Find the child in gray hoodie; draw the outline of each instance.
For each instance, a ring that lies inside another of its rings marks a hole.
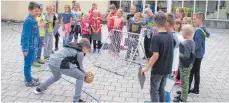
[[[45,90],[52,84],[60,79],[62,74],[72,77],[76,79],[75,95],[73,99],[73,102],[82,102],[82,100],[80,98],[84,80],[85,76],[85,72],[83,66],[83,59],[85,54],[88,53],[91,48],[91,46],[89,40],[85,38],[83,38],[79,43],[75,43],[75,42],[69,44],[63,47],[64,48],[60,50],[51,55],[48,64],[51,71],[53,75],[43,83],[38,86],[34,91],[37,95],[38,94]]]

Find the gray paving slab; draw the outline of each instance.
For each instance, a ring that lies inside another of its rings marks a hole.
[[[2,95],[1,102],[42,102],[42,103],[49,102],[71,102],[74,94],[74,90],[75,86],[68,83],[62,79],[50,86],[43,94],[37,95],[31,92],[36,88],[25,87],[24,83],[23,68],[23,56],[21,52],[20,42],[20,38],[21,34],[10,30],[11,26],[8,26],[2,23],[1,30],[1,70],[1,85]],[[188,101],[193,102],[229,102],[229,63],[227,63],[229,60],[229,46],[228,48],[229,40],[229,30],[223,29],[212,29],[208,29],[212,36],[208,39],[206,39],[206,53],[201,66],[201,70],[200,74],[201,78],[200,87],[200,95],[198,96],[190,95]],[[150,99],[149,91],[150,87],[150,72],[146,72],[146,77],[145,88],[141,90],[138,82],[137,75],[137,66],[133,66],[128,72],[124,78],[111,73],[93,66],[92,64],[96,58],[96,54],[90,54],[85,57],[84,64],[86,70],[94,73],[95,77],[94,82],[90,84],[84,84],[83,90],[97,98],[101,101],[106,102],[140,102],[149,101]],[[39,77],[42,82],[46,80],[52,74],[48,72],[36,73],[36,70],[48,69],[47,63],[38,68],[33,67],[32,72],[33,76]],[[105,24],[102,28],[102,41],[104,41],[108,34],[107,29]],[[82,99],[83,99],[89,102],[97,102],[89,96],[82,92]],[[22,25],[15,25],[14,28],[19,31],[23,30],[22,29]],[[175,86],[171,93],[175,95],[177,90],[181,89]],[[73,82],[75,82],[74,79],[66,76],[62,76]]]

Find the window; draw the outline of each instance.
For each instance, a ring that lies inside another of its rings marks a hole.
[[[120,0],[112,0],[111,2],[110,0],[110,5],[113,4],[115,5],[118,10],[120,5]]]
[[[208,1],[207,5],[208,3],[207,12],[206,18],[209,19],[217,19],[218,9],[218,1]]]
[[[133,1],[133,5],[137,7],[136,8],[138,12],[142,12],[143,10],[143,2],[138,0],[134,0],[136,1]]]
[[[155,1],[147,0],[146,3],[146,8],[149,3],[150,5],[150,7],[153,13],[155,13]]]
[[[130,12],[131,2],[132,1],[126,0],[121,0],[121,8],[123,11],[124,12]]]
[[[172,11],[170,12],[175,13],[176,11],[176,9],[182,7],[182,1],[174,0],[172,0]]]
[[[219,14],[218,19],[229,20],[229,1],[227,0],[220,0],[219,9]]]
[[[194,1],[192,0],[185,0],[183,4],[183,8],[185,13],[185,16],[190,17],[192,16],[194,11],[193,12],[194,8]]]
[[[157,11],[160,11],[167,12],[167,1],[158,1],[157,4],[158,2],[157,7]]]

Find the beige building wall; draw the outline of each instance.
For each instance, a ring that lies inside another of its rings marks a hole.
[[[4,19],[22,20],[24,20],[26,16],[27,16],[29,12],[28,11],[28,5],[30,1],[24,1],[17,0],[13,1],[2,1],[1,4],[1,18]],[[105,14],[108,9],[109,1],[102,1],[90,0],[92,1],[84,0],[86,1],[81,0],[83,1],[78,1],[81,7],[82,12],[87,12],[89,11],[91,7],[93,2],[96,2],[98,5],[98,10],[103,14]],[[63,11],[64,13],[64,6],[66,5],[70,5],[72,8],[72,1],[59,1],[58,6],[58,12],[62,13]],[[55,6],[56,2],[56,1],[39,1],[39,3],[42,3],[45,8],[47,5],[54,4]],[[46,12],[44,7],[44,10],[42,11]]]
[[[4,19],[22,20],[24,20],[25,19],[29,12],[28,11],[28,6],[30,1],[24,1],[17,0],[13,1],[1,1],[1,18]],[[54,4],[55,6],[55,1],[39,1],[40,4],[41,2],[44,6],[45,8],[47,5]],[[45,9],[44,10],[45,12]]]

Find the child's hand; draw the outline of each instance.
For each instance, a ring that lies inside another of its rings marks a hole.
[[[26,56],[28,55],[28,52],[23,52],[23,55]]]
[[[149,70],[147,68],[143,68],[142,67],[141,72],[147,72]]]

